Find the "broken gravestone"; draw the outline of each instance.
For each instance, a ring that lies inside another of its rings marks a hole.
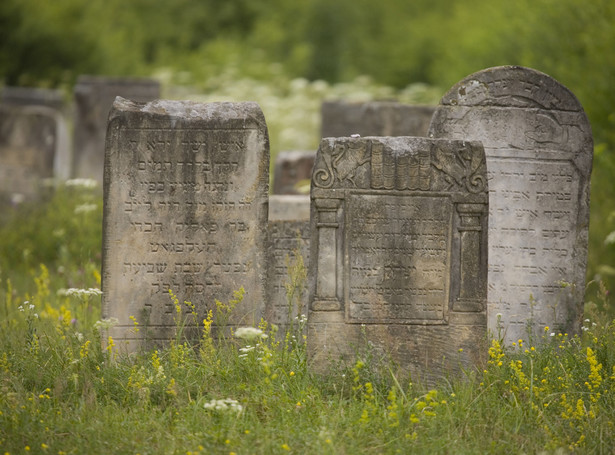
[[[357,134],[364,136],[426,136],[435,106],[417,105],[407,105],[392,101],[376,101],[361,103],[341,101],[327,101],[322,104],[321,112],[322,116],[321,137],[342,137]]]
[[[341,357],[348,359],[367,342],[413,375],[432,380],[447,372],[457,372],[485,355],[482,345],[486,335],[487,249],[487,224],[488,194],[484,152],[480,143],[409,137],[327,138],[321,142],[313,172],[311,198],[311,244],[309,277],[308,352],[314,365],[320,369]]]
[[[194,329],[195,322],[200,324],[210,309],[216,314],[216,299],[226,304],[240,287],[245,288],[245,296],[231,313],[228,326],[257,324],[264,310],[266,268],[265,263],[269,159],[268,136],[264,117],[257,103],[220,103],[202,104],[185,101],[156,101],[141,105],[118,97],[110,114],[105,157],[103,254],[103,317],[116,317],[120,323],[110,331],[113,337],[127,342],[129,351],[139,345],[152,346],[174,339],[176,329],[176,318],[187,319],[186,334],[199,335]],[[177,314],[168,290],[176,294],[181,306],[181,316]],[[135,317],[140,327],[139,332],[134,331],[131,316]],[[185,301],[192,302],[194,309],[181,303]]]
[[[310,218],[310,200],[309,195],[270,195],[269,200],[269,238],[267,288],[267,309],[266,320],[284,328],[288,327],[290,322],[297,318],[307,314],[307,289],[306,276],[309,260]]]
[[[555,331],[579,333],[581,325],[587,254],[589,211],[589,188],[593,151],[592,133],[588,120],[579,101],[568,89],[547,75],[529,68],[507,66],[487,69],[468,76],[456,85],[443,97],[431,123],[430,137],[482,141],[485,148],[490,189],[488,318],[490,331],[510,342],[528,338],[528,334],[539,335],[546,326]]]

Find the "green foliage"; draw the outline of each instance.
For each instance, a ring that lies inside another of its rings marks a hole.
[[[49,194],[43,201],[27,203],[16,208],[5,207],[3,216],[5,220],[0,226],[0,277],[11,279],[18,286],[22,284],[23,279],[36,270],[42,262],[52,271],[54,276],[61,277],[66,287],[89,287],[100,283],[100,272],[102,229],[102,198],[97,189],[84,187],[81,180],[73,180],[54,188],[48,188]]]

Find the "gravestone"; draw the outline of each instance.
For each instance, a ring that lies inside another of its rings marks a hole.
[[[110,114],[105,159],[103,253],[103,317],[117,317],[120,323],[111,332],[113,337],[125,341],[131,351],[139,345],[157,345],[174,338],[176,311],[168,293],[169,288],[181,302],[188,301],[195,305],[196,321],[201,322],[210,310],[216,313],[215,299],[227,303],[242,285],[246,295],[233,311],[229,322],[231,326],[257,324],[264,312],[265,260],[269,161],[268,136],[264,116],[256,103],[220,103],[202,104],[185,101],[156,101],[145,104],[132,102],[118,97]],[[181,318],[188,317],[187,335],[194,332],[190,308],[183,306]],[[130,316],[136,317],[142,329],[135,334]]]
[[[28,107],[42,107],[49,108],[45,115],[53,116],[56,123],[54,161],[53,177],[62,180],[66,180],[70,178],[71,168],[71,155],[72,149],[68,132],[65,104],[62,90],[47,89],[28,87],[20,87],[4,86],[0,92],[0,104],[8,106]]]
[[[46,107],[16,106],[0,105],[0,190],[2,203],[15,205],[23,201],[37,199],[40,194],[44,181],[54,176],[54,163],[58,141],[59,115],[57,111]]]
[[[274,166],[273,194],[303,194],[296,186],[303,181],[310,181],[314,160],[316,155],[314,151],[282,151],[277,155]]]
[[[268,260],[267,289],[267,320],[283,328],[288,327],[289,317],[293,318],[307,313],[307,286],[305,280],[301,281],[301,273],[307,271],[309,260],[310,218],[310,195],[271,195],[269,199],[269,237]],[[293,267],[297,265],[297,254],[300,254],[304,269],[293,272]],[[288,298],[290,293],[291,302]]]
[[[74,177],[83,178],[90,178],[102,183],[105,149],[105,137],[109,112],[117,95],[138,102],[146,102],[160,98],[160,85],[157,81],[148,79],[120,78],[89,76],[80,76],[74,88],[75,114],[73,158],[72,172]]]
[[[423,137],[427,135],[429,124],[436,106],[416,105],[407,105],[392,101],[376,101],[361,103],[356,103],[341,101],[327,101],[322,104],[321,112],[322,116],[321,137],[342,137],[357,134],[364,136],[418,136]]]
[[[486,151],[490,190],[489,275],[488,306],[489,328],[496,335],[503,330],[507,343],[528,338],[528,328],[539,335],[546,325],[555,331],[579,333],[581,325],[588,242],[589,187],[593,150],[591,128],[580,103],[568,89],[550,77],[532,69],[508,66],[492,68],[472,74],[457,84],[443,97],[431,123],[429,136],[482,141]]]
[[[30,87],[22,87],[4,86],[0,91],[0,104],[16,106],[45,106],[55,109],[59,111],[63,111],[65,106],[63,94],[61,90],[36,88]]]
[[[447,372],[458,372],[461,366],[468,366],[485,354],[480,342],[486,337],[487,220],[488,195],[484,152],[480,143],[409,137],[323,138],[314,167],[311,196],[310,308],[308,316],[308,353],[316,368],[325,368],[329,359],[352,358],[354,349],[366,340],[378,351],[387,354],[404,369],[429,381]]]

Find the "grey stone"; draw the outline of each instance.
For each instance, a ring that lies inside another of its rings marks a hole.
[[[434,115],[430,129],[430,136],[483,141],[486,152],[490,191],[489,274],[488,306],[489,328],[497,336],[499,331],[507,343],[528,338],[528,328],[535,335],[542,334],[545,326],[554,331],[579,333],[582,317],[587,254],[589,207],[589,185],[593,152],[593,143],[590,125],[580,103],[568,89],[547,75],[531,69],[508,66],[487,69],[470,75],[448,91]]]
[[[84,178],[90,178],[102,182],[105,150],[105,137],[109,112],[117,95],[138,102],[146,102],[160,98],[160,85],[158,81],[147,79],[119,78],[88,76],[80,76],[74,88],[75,114],[73,160],[72,171],[73,177]]]
[[[5,86],[0,91],[0,103],[15,106],[43,106],[55,109],[59,111],[63,111],[65,106],[63,94],[61,90],[47,89],[28,87],[21,87]]]
[[[44,181],[54,177],[54,165],[57,154],[57,146],[61,132],[61,121],[59,113],[55,110],[47,107],[17,106],[0,105],[0,192],[3,203],[15,204],[27,200],[34,200],[39,197]]]
[[[289,317],[294,318],[307,314],[307,288],[305,277],[309,261],[310,221],[310,195],[271,195],[269,201],[269,234],[267,292],[267,309],[266,320],[285,329],[289,323]]]
[[[274,165],[273,194],[305,194],[308,192],[303,192],[296,186],[307,180],[309,186],[314,160],[316,155],[315,151],[282,151],[277,155]]]
[[[242,285],[246,291],[243,301],[232,311],[229,326],[257,324],[264,312],[266,268],[265,264],[269,155],[268,133],[262,112],[256,103],[220,103],[202,104],[185,101],[156,101],[145,104],[135,103],[118,97],[109,118],[105,163],[103,253],[103,317],[117,317],[120,323],[111,332],[113,337],[125,341],[129,350],[162,343],[173,338],[175,329],[175,309],[168,293],[169,288],[177,295],[179,302],[188,301],[195,305],[196,321],[201,322],[210,310],[216,313],[215,299],[227,303]],[[187,335],[195,332],[190,309],[182,305],[182,318],[188,317]],[[135,316],[142,329],[135,334],[130,316]]]
[[[315,163],[312,182],[311,244],[309,276],[308,353],[316,368],[325,368],[329,359],[351,358],[354,350],[367,340],[377,351],[387,354],[404,369],[428,381],[470,365],[485,353],[480,344],[486,335],[487,257],[487,224],[488,194],[484,151],[480,143],[411,137],[323,138]]]
[[[341,137],[356,134],[363,136],[427,136],[429,125],[435,106],[407,105],[392,101],[377,101],[362,103],[356,103],[340,101],[327,101],[322,104],[322,116],[321,137]]]

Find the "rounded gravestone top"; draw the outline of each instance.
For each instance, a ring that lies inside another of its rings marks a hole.
[[[534,69],[518,66],[500,66],[481,70],[466,77],[451,88],[442,98],[440,103],[442,105],[477,106],[490,106],[532,108],[569,111],[583,111],[581,104],[573,93],[563,85],[548,75]]]

